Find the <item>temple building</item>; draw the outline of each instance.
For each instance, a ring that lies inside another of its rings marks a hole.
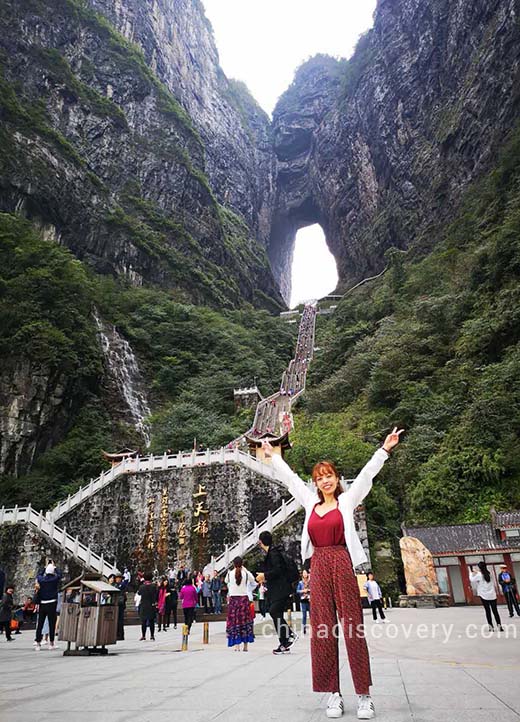
[[[501,588],[497,580],[501,564],[506,564],[509,570],[516,579],[520,581],[520,511],[498,512],[491,508],[490,515],[490,522],[441,526],[419,527],[402,527],[404,537],[418,539],[431,554],[440,594],[449,594],[453,604],[476,604],[481,602],[473,593],[469,578],[470,566],[485,561],[494,579],[499,603],[505,603]]]

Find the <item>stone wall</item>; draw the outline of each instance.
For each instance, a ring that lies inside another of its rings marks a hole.
[[[64,580],[73,579],[80,575],[82,570],[75,562],[65,555],[59,547],[42,534],[32,529],[25,523],[19,523],[0,526],[0,567],[6,573],[6,582],[15,584],[15,603],[21,602],[24,596],[34,594],[34,584],[36,575],[45,565],[50,557],[63,573]]]
[[[274,511],[288,495],[280,485],[269,481],[241,465],[231,463],[227,464],[125,475],[119,478],[60,519],[58,525],[65,526],[70,534],[77,535],[84,544],[90,544],[93,551],[116,563],[120,567],[127,565],[134,571],[139,567],[163,570],[169,563],[201,566],[224,551],[225,545],[235,542],[241,533],[247,533],[255,523],[264,520],[269,510]],[[207,522],[207,533],[204,532],[203,522]]]

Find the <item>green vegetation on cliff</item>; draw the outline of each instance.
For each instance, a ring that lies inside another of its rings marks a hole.
[[[18,479],[8,475],[0,476],[0,504],[28,504],[45,509],[99,473],[103,465],[100,449],[143,443],[128,425],[115,422],[109,400],[102,386],[103,360],[93,312],[95,308],[103,320],[114,323],[122,335],[128,339],[139,361],[157,411],[152,424],[152,450],[162,453],[166,448],[185,449],[192,446],[194,436],[208,447],[224,444],[248,428],[249,413],[235,414],[232,388],[251,384],[255,375],[261,388],[269,393],[276,386],[294,346],[295,329],[284,324],[280,319],[246,305],[240,310],[221,311],[181,302],[174,293],[155,288],[135,288],[108,277],[95,275],[66,249],[43,239],[28,221],[13,215],[0,213],[0,390],[6,393],[5,402],[10,404],[18,392],[12,380],[16,377],[30,385],[32,376],[44,379],[50,397],[61,389],[68,401],[55,421],[40,420],[38,453],[32,471]]]
[[[337,461],[345,476],[352,476],[393,424],[405,426],[403,443],[381,474],[368,501],[371,539],[397,539],[400,521],[411,523],[461,523],[488,519],[491,504],[501,509],[520,508],[520,233],[520,129],[511,135],[493,171],[469,192],[455,221],[439,233],[434,250],[425,256],[419,245],[407,253],[389,252],[389,269],[381,279],[363,286],[342,300],[333,316],[319,318],[317,341],[321,349],[311,370],[304,410],[297,416],[294,448],[288,459],[303,473],[309,473],[313,462],[325,456]]]

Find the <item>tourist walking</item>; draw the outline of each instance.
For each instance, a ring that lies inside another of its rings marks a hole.
[[[148,626],[150,630],[150,640],[155,641],[155,622],[157,610],[158,590],[157,585],[152,582],[152,572],[144,573],[144,581],[138,589],[138,593],[140,598],[139,609],[139,614],[141,622],[141,629],[142,633],[140,641],[146,641],[146,630]]]
[[[260,583],[258,587],[259,610],[263,618],[265,618],[267,610],[267,605],[266,598],[267,588],[264,583]]]
[[[58,586],[62,576],[61,572],[57,570],[52,561],[49,561],[43,574],[39,574],[36,579],[38,586],[38,619],[36,633],[36,640],[35,651],[40,651],[43,632],[44,623],[47,618],[49,629],[49,649],[53,650],[57,648],[54,642],[57,619],[59,594],[58,591]]]
[[[178,594],[177,588],[175,580],[172,580],[169,585],[169,594],[166,600],[166,628],[169,628],[171,620],[173,614],[173,625],[175,630],[177,627],[177,616]]]
[[[368,561],[355,528],[354,511],[371,490],[373,479],[382,468],[391,451],[398,444],[401,431],[395,428],[386,438],[381,448],[377,450],[346,491],[342,490],[338,472],[332,463],[321,461],[314,466],[312,474],[315,490],[312,489],[293,472],[280,455],[274,454],[270,443],[264,442],[265,457],[272,457],[272,464],[292,495],[305,507],[305,518],[301,541],[303,561],[312,556],[311,571],[312,576],[311,601],[312,611],[311,652],[313,691],[330,693],[326,713],[328,718],[342,717],[344,705],[340,690],[337,628],[338,617],[342,626],[355,690],[358,696],[358,719],[371,719],[376,715],[369,689],[372,683],[368,650],[363,630],[363,615],[354,567]]]
[[[229,571],[226,577],[226,582],[228,589],[226,632],[228,647],[234,647],[239,652],[241,643],[244,651],[248,651],[248,644],[254,642],[253,621],[251,615],[248,588],[256,583],[252,574],[244,567],[242,558],[238,556],[233,560],[233,570]]]
[[[289,599],[293,590],[288,577],[286,564],[280,549],[273,545],[272,533],[265,531],[259,534],[259,545],[266,554],[263,566],[263,571],[256,576],[256,581],[260,584],[266,583],[267,589],[267,606],[278,636],[279,646],[272,651],[277,655],[285,654],[290,652],[290,647],[297,637],[290,629],[285,619],[284,615],[289,605]],[[271,448],[269,443],[266,448]]]
[[[222,580],[215,569],[213,573],[213,577],[211,580],[211,588],[213,604],[214,614],[222,614],[222,597],[221,593],[222,587]]]
[[[501,622],[497,607],[497,596],[495,586],[490,573],[484,561],[478,562],[478,572],[474,566],[470,567],[470,579],[472,586],[480,598],[485,610],[486,619],[490,629],[490,631],[494,631],[491,613],[493,614],[499,631],[504,631]]]
[[[516,594],[516,585],[515,580],[510,573],[506,564],[501,564],[500,567],[501,570],[498,576],[498,581],[500,584],[507,604],[510,618],[514,616],[514,610],[520,617],[520,609]]]
[[[204,607],[204,611],[206,614],[213,613],[213,604],[211,586],[211,579],[209,574],[205,576],[202,582],[202,595]]]
[[[8,642],[12,641],[11,630],[11,622],[13,613],[14,599],[13,597],[14,589],[13,585],[7,584],[5,592],[2,597],[0,608],[0,630],[3,629],[5,633],[6,641]]]
[[[192,624],[196,621],[196,610],[198,599],[198,592],[193,580],[187,579],[184,582],[179,594],[181,600],[184,616],[184,623],[188,628],[188,632],[190,632]]]
[[[367,575],[367,580],[364,584],[364,588],[367,592],[368,600],[372,610],[373,620],[377,623],[379,623],[377,616],[378,611],[383,624],[386,620],[383,608],[382,594],[381,589],[375,578],[374,573],[370,571]]]
[[[168,578],[163,575],[158,591],[158,600],[157,604],[158,616],[158,632],[162,631],[166,631],[167,612],[166,612],[168,600],[170,593],[170,588]]]
[[[296,591],[300,601],[300,606],[302,613],[302,627],[304,636],[307,632],[307,616],[310,612],[310,575],[308,571],[304,569],[302,573],[302,578],[298,584]]]
[[[127,591],[126,593],[127,583],[119,571],[115,576],[114,586],[121,591],[117,596],[118,615],[117,626],[117,641],[124,641],[124,621],[127,598]]]

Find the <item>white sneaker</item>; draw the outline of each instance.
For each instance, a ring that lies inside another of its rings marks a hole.
[[[380,622],[379,618],[378,620],[377,618],[375,621],[376,624],[379,624]]]
[[[339,718],[343,715],[344,707],[343,700],[341,694],[337,692],[330,694],[327,706],[326,714],[327,718]]]
[[[358,719],[364,720],[371,719],[375,716],[375,707],[370,695],[358,695],[358,710],[357,715]]]
[[[41,651],[41,645],[37,643],[36,644],[34,648],[34,651],[38,652]]]
[[[59,649],[59,646],[53,643],[50,643],[49,646],[49,650],[51,651]]]

